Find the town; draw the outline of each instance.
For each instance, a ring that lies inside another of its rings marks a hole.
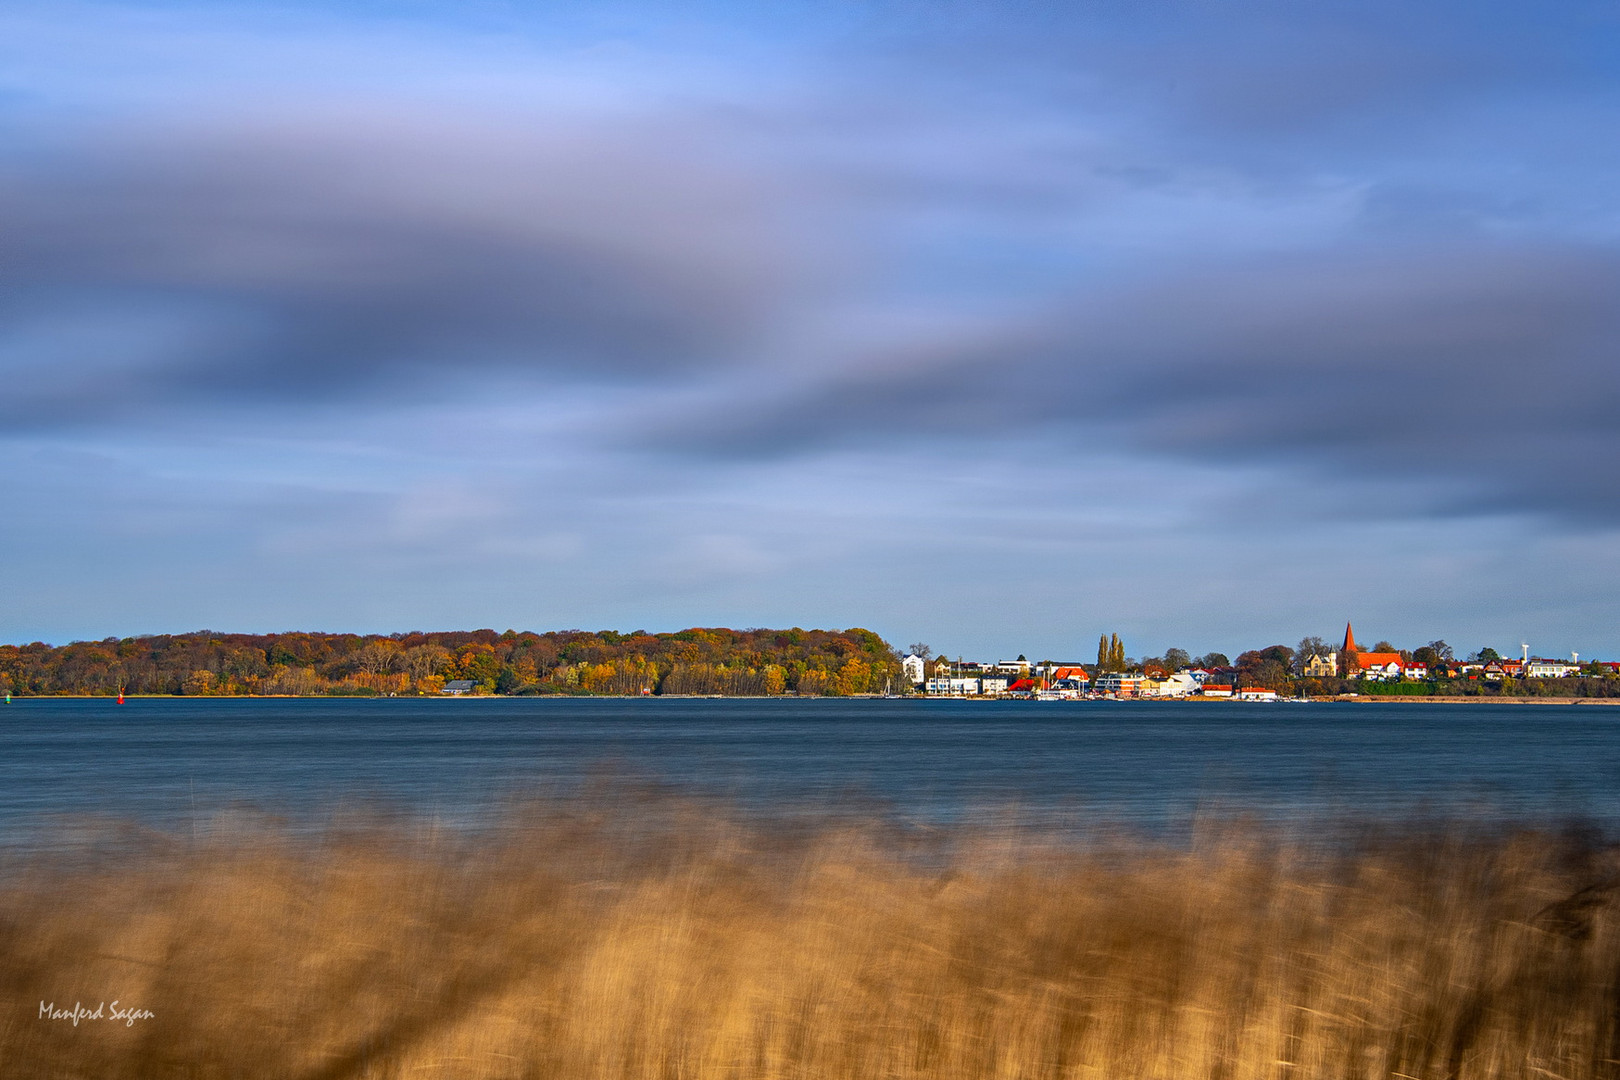
[[[1103,635],[1090,668],[1081,662],[1031,661],[1022,655],[1011,661],[982,662],[936,656],[926,645],[915,644],[900,662],[914,692],[933,697],[1041,699],[1218,699],[1268,701],[1301,698],[1379,696],[1506,696],[1597,697],[1620,696],[1620,662],[1534,657],[1523,643],[1520,658],[1505,657],[1489,646],[1460,660],[1442,639],[1407,651],[1382,640],[1369,649],[1357,644],[1352,625],[1347,623],[1342,641],[1337,647],[1310,636],[1293,648],[1279,645],[1240,654],[1235,661],[1218,652],[1195,657],[1180,649],[1167,649],[1163,657],[1127,658],[1118,635]]]

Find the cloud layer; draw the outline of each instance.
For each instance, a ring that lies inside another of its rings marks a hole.
[[[13,475],[14,495],[79,502],[117,467],[207,517],[229,565],[312,573],[310,605],[361,559],[342,539],[370,530],[394,567],[367,588],[420,576],[448,543],[533,555],[536,590],[561,597],[545,566],[657,566],[673,621],[793,622],[832,567],[928,551],[948,574],[976,575],[1057,513],[1063,557],[1093,567],[1075,589],[1105,602],[1086,619],[1139,618],[1098,586],[1106,562],[1172,537],[1177,561],[1243,549],[1244,523],[1302,551],[1298,567],[1271,564],[1276,583],[1317,562],[1323,521],[1363,533],[1348,559],[1398,523],[1403,551],[1473,558],[1456,525],[1482,538],[1506,522],[1550,545],[1608,533],[1620,511],[1606,463],[1619,447],[1620,155],[1601,137],[1620,113],[1613,16],[1597,7],[1355,5],[1074,9],[964,4],[929,19],[901,5],[860,9],[766,8],[732,24],[723,8],[689,7],[677,21],[629,6],[530,15],[416,7],[408,17],[111,6],[26,8],[8,17],[0,109],[0,424],[17,462],[51,461],[54,497]],[[915,602],[857,574],[834,607],[891,604],[895,620],[974,634],[980,600]],[[980,500],[971,544],[940,548],[940,531],[965,528],[901,470]],[[44,567],[39,603],[62,577],[48,528],[12,542],[12,565]],[[195,567],[147,551],[113,576],[142,590]],[[1120,475],[1167,487],[1182,511],[1163,521],[1112,480]],[[859,497],[830,478],[879,485],[897,477],[889,501]],[[89,601],[60,624],[100,634],[102,618]],[[135,511],[90,528],[114,547]],[[975,462],[1014,469],[982,490]],[[1169,599],[1140,632],[1169,633]],[[421,620],[465,618],[439,597]],[[1405,619],[1393,585],[1381,609]]]

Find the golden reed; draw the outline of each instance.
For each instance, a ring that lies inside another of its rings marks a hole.
[[[136,1078],[657,1078],[661,1080],[945,1078],[1563,1078],[1616,1076],[1620,1054],[1620,922],[1613,899],[1620,863],[1607,847],[1576,834],[1420,831],[1326,849],[1288,844],[1252,830],[1214,829],[1179,847],[1136,842],[1043,843],[1015,831],[914,834],[895,828],[751,823],[673,801],[620,797],[618,809],[531,811],[477,838],[395,824],[332,830],[315,839],[259,827],[123,842],[99,852],[10,857],[0,898],[0,1074],[44,1080]],[[85,1018],[115,1002],[149,1014],[135,1021]]]

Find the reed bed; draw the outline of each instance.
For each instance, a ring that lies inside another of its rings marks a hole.
[[[1620,859],[1586,833],[1413,828],[1325,846],[1288,841],[1256,829],[1208,828],[1183,845],[1107,837],[1044,839],[1015,831],[750,821],[671,801],[618,799],[615,806],[531,810],[478,837],[399,822],[334,828],[316,837],[250,825],[179,837],[127,835],[100,846],[9,859],[0,896],[0,1074],[28,1078],[655,1078],[659,1080],[965,1078],[1612,1077],[1620,1057],[1620,921],[1612,901]],[[136,1021],[42,1019],[38,1008],[113,1001],[154,1014]]]

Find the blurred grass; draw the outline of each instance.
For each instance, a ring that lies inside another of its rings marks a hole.
[[[1210,828],[1184,847],[1094,838],[1083,847],[967,829],[919,834],[880,825],[752,823],[672,800],[623,798],[615,808],[530,810],[480,838],[389,822],[335,829],[313,839],[246,824],[199,837],[126,836],[96,853],[13,856],[0,889],[0,1075],[35,1078],[682,1078],[973,1078],[1614,1077],[1620,1055],[1620,924],[1611,901],[1620,868],[1614,851],[1587,834],[1415,829],[1327,849],[1287,843],[1256,830]],[[37,1003],[114,1000],[157,1014],[134,1025],[39,1020]]]

